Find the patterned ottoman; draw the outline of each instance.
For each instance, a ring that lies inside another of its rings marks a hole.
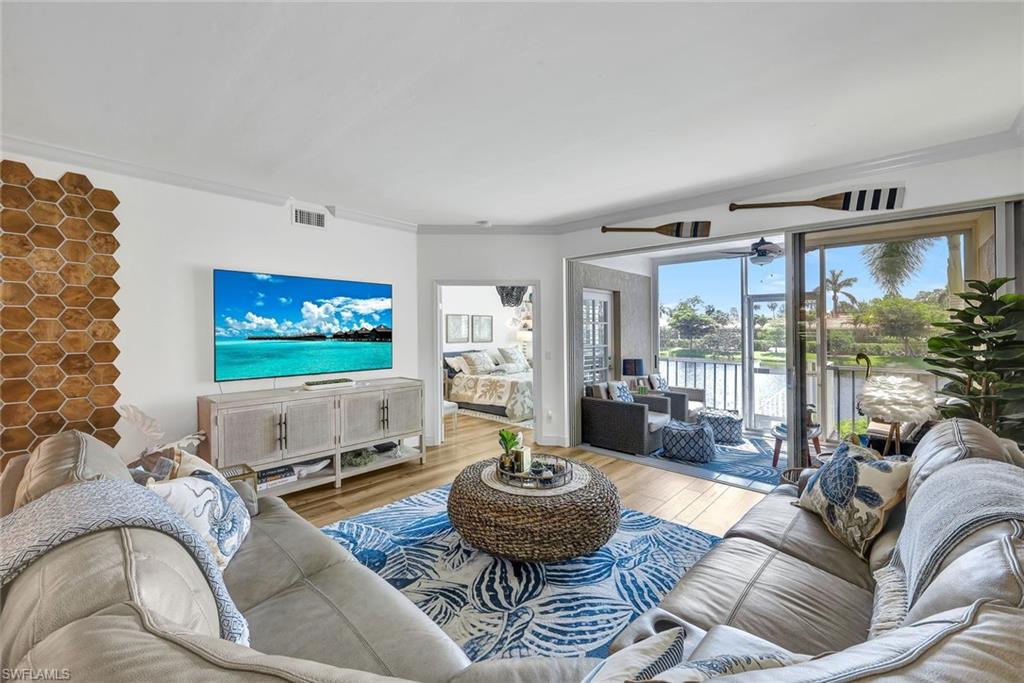
[[[677,420],[673,420],[664,428],[663,437],[664,456],[673,459],[698,463],[706,463],[715,459],[715,437],[711,426],[707,423],[690,423]]]
[[[742,428],[742,419],[736,411],[705,408],[697,416],[699,422],[709,424],[713,430],[716,444],[734,445],[743,443]]]

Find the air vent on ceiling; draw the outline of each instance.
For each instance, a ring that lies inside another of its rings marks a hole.
[[[291,217],[292,224],[320,228],[325,228],[326,224],[326,212],[319,210],[303,208],[292,206]]]

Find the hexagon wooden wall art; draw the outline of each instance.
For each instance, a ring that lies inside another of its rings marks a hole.
[[[95,188],[86,175],[68,172],[56,180],[35,177],[28,165],[8,159],[0,162],[0,305],[0,470],[10,457],[31,450],[48,436],[69,428],[91,433],[113,446],[120,439],[114,428],[119,418],[113,406],[121,397],[114,384],[120,374],[114,363],[120,353],[114,341],[120,331],[114,320],[119,308],[113,298],[120,289],[114,277],[119,267],[114,255],[120,244],[114,233],[120,224],[113,212],[120,203],[113,191]]]

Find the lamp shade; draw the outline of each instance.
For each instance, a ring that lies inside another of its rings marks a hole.
[[[625,376],[640,376],[645,375],[644,360],[641,358],[629,358],[622,361],[622,374]]]

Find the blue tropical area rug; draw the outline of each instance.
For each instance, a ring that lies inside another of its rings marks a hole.
[[[358,560],[398,588],[461,646],[471,660],[535,656],[565,657],[606,656],[611,642],[635,617],[657,604],[689,568],[715,544],[720,538],[632,510],[623,509],[619,531],[599,551],[570,561],[546,564],[514,561],[494,557],[470,547],[449,523],[446,507],[449,486],[444,486],[322,528],[323,532],[353,553]]]
[[[783,467],[772,467],[774,442],[770,443],[765,438],[753,437],[746,437],[741,444],[730,446],[720,444],[716,446],[716,458],[710,463],[688,463],[686,464],[720,473],[748,479],[774,486],[779,484]],[[665,460],[670,460],[659,453],[656,457]]]

